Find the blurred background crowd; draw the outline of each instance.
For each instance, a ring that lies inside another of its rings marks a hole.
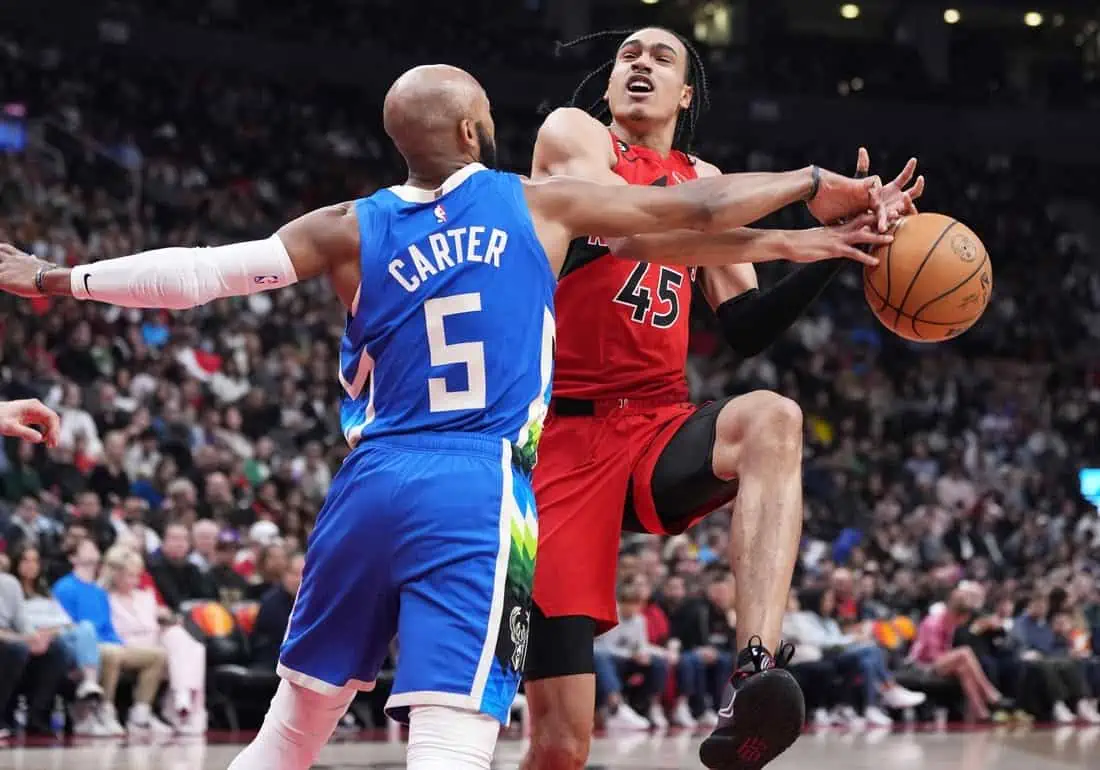
[[[565,101],[582,74],[611,54],[594,43],[556,56],[554,41],[601,28],[666,24],[695,39],[708,64],[715,109],[703,122],[698,153],[728,171],[853,165],[857,144],[868,143],[874,168],[890,175],[915,153],[930,184],[922,207],[952,213],[982,235],[995,264],[995,298],[981,323],[957,341],[929,348],[902,343],[877,326],[864,304],[857,269],[847,270],[782,340],[752,360],[735,360],[700,313],[687,377],[700,401],[756,388],[775,389],[802,405],[805,428],[805,530],[786,632],[815,725],[886,725],[897,719],[1100,721],[1100,513],[1085,496],[1089,468],[1100,468],[1100,288],[1096,145],[1100,28],[1084,3],[1045,17],[1010,1],[952,11],[924,2],[870,8],[789,2],[583,2],[457,3],[332,0],[323,14],[296,3],[241,0],[170,2],[44,0],[0,12],[0,240],[67,265],[167,245],[212,244],[262,235],[311,207],[364,194],[402,179],[402,169],[381,131],[378,94],[406,61],[448,60],[482,76],[495,102],[501,165],[524,171],[542,109]],[[0,301],[0,392],[5,399],[38,397],[62,414],[62,442],[54,450],[8,441],[0,455],[0,687],[0,732],[51,733],[64,724],[90,736],[232,727],[263,713],[313,519],[345,451],[338,428],[335,353],[344,318],[326,287],[303,285],[181,313],[127,311],[73,300]],[[688,535],[667,539],[625,535],[619,567],[621,626],[597,643],[599,697],[609,727],[711,722],[716,691],[729,672],[735,590],[726,559],[727,515],[720,511]],[[764,226],[808,227],[801,210],[772,217]],[[378,713],[368,702],[353,717],[368,724]],[[764,286],[787,268],[768,265],[761,270]]]

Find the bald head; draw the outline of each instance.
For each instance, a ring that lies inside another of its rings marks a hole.
[[[477,161],[493,166],[493,126],[488,98],[484,90],[475,78],[463,70],[449,65],[424,65],[408,70],[395,81],[385,97],[383,115],[385,130],[409,165],[410,182],[439,182],[462,166]]]

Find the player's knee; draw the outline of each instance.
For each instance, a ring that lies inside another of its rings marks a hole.
[[[796,454],[801,452],[803,417],[801,409],[797,403],[772,391],[759,390],[748,393],[728,403],[719,418],[716,428],[716,439],[720,449],[739,450],[730,454],[738,458],[749,452],[751,456],[763,459],[779,453]]]
[[[758,391],[748,395],[754,397],[752,407],[749,411],[749,423],[743,440],[755,451],[800,452],[802,444],[803,416],[801,409],[797,403],[790,399],[770,391]]]
[[[530,751],[530,770],[582,770],[587,762],[590,746],[591,731],[579,729],[567,722],[545,714],[542,718],[533,721]]]

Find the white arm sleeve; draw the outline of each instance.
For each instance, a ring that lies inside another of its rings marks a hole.
[[[209,248],[165,248],[74,267],[71,272],[71,292],[79,300],[93,300],[124,307],[186,309],[225,297],[246,295],[291,285],[297,281],[295,269],[283,242],[276,234],[266,239]]]

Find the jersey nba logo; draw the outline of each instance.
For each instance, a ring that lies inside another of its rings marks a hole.
[[[589,236],[586,243],[590,246],[598,247],[607,248],[607,245],[601,237],[595,236]]]
[[[433,213],[438,223],[442,224],[447,221],[447,217],[446,212],[442,205],[440,204],[434,208]]]

